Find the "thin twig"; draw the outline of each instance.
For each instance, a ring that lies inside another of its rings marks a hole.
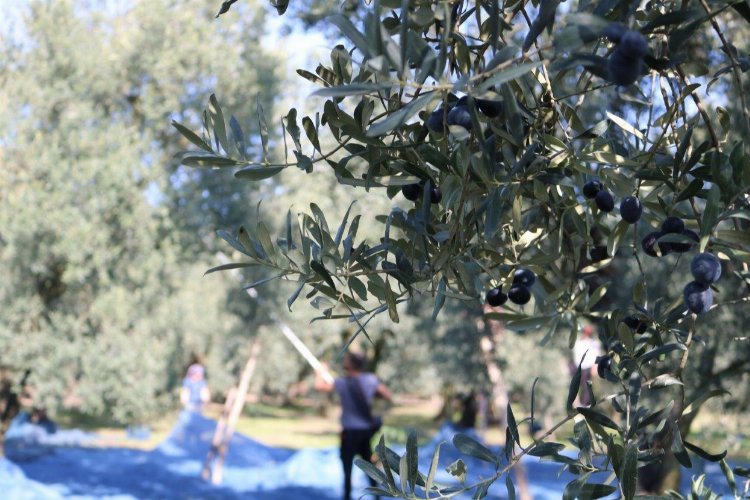
[[[743,113],[745,130],[742,136],[746,136],[750,131],[750,112],[748,112],[744,90],[741,79],[739,64],[720,28],[706,1],[707,0],[698,0],[708,16],[713,28],[720,40],[726,53],[730,59],[735,80],[740,98]]]
[[[712,124],[709,116],[700,98],[694,89],[690,94],[704,121],[707,127],[715,148],[718,150],[720,147],[720,141]],[[679,75],[683,83],[686,87],[689,86],[686,75],[680,66],[678,64],[675,69]]]

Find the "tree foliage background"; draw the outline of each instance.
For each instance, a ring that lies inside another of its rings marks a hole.
[[[4,278],[0,287],[0,356],[3,365],[18,373],[28,368],[37,403],[54,411],[66,398],[78,401],[80,412],[110,416],[125,423],[151,417],[173,401],[174,390],[192,353],[207,356],[213,381],[219,390],[234,381],[231,367],[224,367],[235,337],[245,338],[253,331],[224,304],[236,282],[230,278],[200,279],[214,255],[201,239],[214,226],[233,222],[219,204],[206,202],[206,193],[247,200],[253,188],[210,181],[224,190],[219,194],[197,173],[178,166],[170,157],[181,147],[179,138],[169,132],[169,118],[187,119],[199,107],[209,89],[236,96],[235,106],[260,94],[270,96],[276,90],[276,54],[257,50],[264,12],[247,8],[242,20],[230,26],[210,22],[213,14],[196,1],[177,8],[169,2],[136,2],[103,10],[84,2],[30,2],[15,35],[5,34],[0,65],[0,190],[2,194],[0,264]],[[229,77],[218,84],[219,73]]]

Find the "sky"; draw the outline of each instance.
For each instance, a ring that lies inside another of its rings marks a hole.
[[[0,15],[0,43],[9,36],[13,38],[18,38],[24,36],[21,27],[22,14],[26,0],[0,0],[0,11],[3,15]]]
[[[323,103],[324,99],[309,97],[319,87],[296,74],[296,69],[306,69],[312,72],[319,61],[326,63],[330,61],[330,50],[334,43],[318,31],[296,29],[288,34],[282,35],[284,23],[289,20],[284,16],[278,16],[273,11],[268,14],[267,31],[263,38],[265,47],[276,47],[282,52],[285,63],[285,70],[284,77],[287,82],[294,82],[286,87],[277,106],[280,111],[294,106],[309,112]]]

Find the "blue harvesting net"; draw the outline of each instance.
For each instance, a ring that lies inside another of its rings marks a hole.
[[[341,498],[343,477],[337,448],[292,450],[268,446],[237,432],[231,440],[226,457],[222,485],[214,485],[202,480],[200,475],[217,423],[196,413],[183,412],[167,438],[154,450],[146,451],[115,447],[93,447],[95,435],[75,430],[59,430],[52,434],[27,422],[17,423],[6,436],[6,456],[16,463],[0,460],[0,490],[3,498],[24,499],[72,498],[81,499],[105,498],[121,500],[187,498],[204,499],[315,500],[337,500]],[[452,444],[455,429],[445,424],[433,439],[419,448],[420,470],[428,470],[435,447],[442,443],[437,481],[455,484],[455,480],[444,468],[459,458],[467,464],[468,472],[467,483],[494,473],[494,465],[461,454]],[[525,457],[521,462],[528,480],[529,493],[536,499],[559,499],[566,484],[575,478],[557,463],[543,462],[533,457]],[[726,488],[718,465],[696,461],[696,469],[683,474],[683,483],[687,488],[691,474],[707,473],[707,483],[716,488]],[[490,488],[488,499],[508,498],[504,478]],[[355,468],[353,480],[355,494],[368,485],[365,475]]]

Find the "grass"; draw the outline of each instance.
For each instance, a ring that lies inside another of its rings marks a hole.
[[[334,417],[317,415],[313,407],[305,406],[283,407],[281,408],[258,404],[247,407],[237,424],[237,432],[247,435],[270,446],[299,449],[304,448],[317,448],[330,446],[338,441],[338,423]]]
[[[322,413],[318,405],[302,400],[298,405],[280,407],[262,403],[247,404],[237,423],[236,431],[270,446],[296,449],[338,446],[340,429],[339,417],[340,411],[338,406],[332,405]],[[376,410],[385,417],[382,431],[388,444],[405,444],[409,431],[416,431],[419,443],[427,442],[433,437],[442,423],[434,418],[440,410],[440,402],[402,396],[390,408]],[[97,433],[99,437],[93,445],[104,447],[112,446],[151,450],[166,438],[177,420],[178,411],[167,413],[161,418],[149,424],[151,432],[147,439],[133,439],[128,436],[127,429],[107,421],[72,412],[57,415],[58,423],[64,428],[77,428]],[[484,438],[489,445],[500,445],[504,443],[505,433],[495,426],[485,431]],[[208,418],[218,419],[222,411],[222,405],[214,404],[207,407],[205,413]]]
[[[712,454],[717,454],[726,450],[728,459],[735,461],[750,462],[750,439],[747,439],[748,417],[743,415],[707,412],[701,411],[696,419],[687,440]]]
[[[297,449],[306,448],[338,446],[340,427],[339,418],[340,412],[337,406],[331,407],[329,411],[322,415],[312,405],[302,405],[293,407],[279,408],[263,405],[253,405],[248,407],[237,425],[237,430],[268,445]],[[389,443],[404,443],[409,429],[417,430],[420,441],[430,439],[438,427],[438,423],[433,421],[433,417],[439,409],[432,402],[410,398],[400,400],[384,412],[385,423],[383,431]]]
[[[236,431],[271,446],[295,449],[338,446],[340,428],[338,407],[334,405],[322,414],[316,405],[303,402],[298,405],[281,407],[260,403],[247,404],[238,421]],[[167,412],[162,418],[148,424],[152,432],[147,439],[133,439],[128,436],[127,429],[106,420],[94,418],[74,412],[66,412],[55,417],[62,428],[76,428],[97,433],[99,437],[93,444],[100,447],[114,446],[149,450],[154,448],[167,437],[177,420],[178,411]],[[439,425],[433,418],[440,410],[433,402],[411,398],[404,398],[383,412],[385,423],[383,431],[389,443],[405,443],[408,430],[417,430],[420,443],[429,440],[437,430]],[[205,410],[206,417],[218,419],[222,411],[222,405],[213,404]]]

